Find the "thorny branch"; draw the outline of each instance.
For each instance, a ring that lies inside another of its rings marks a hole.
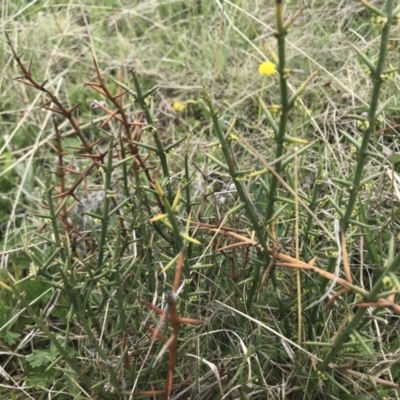
[[[164,343],[164,347],[161,353],[162,354],[167,350],[169,350],[169,366],[163,392],[163,399],[166,400],[170,397],[173,387],[173,379],[177,358],[177,342],[179,335],[181,324],[197,325],[201,325],[202,321],[194,319],[180,317],[177,310],[177,293],[179,286],[181,276],[184,257],[183,249],[180,253],[176,269],[174,282],[172,291],[166,293],[165,299],[167,304],[163,310],[149,302],[144,301],[144,303],[147,307],[161,316],[156,328],[154,329],[146,327],[147,330],[152,333],[152,340],[157,339]],[[166,319],[169,321],[173,329],[171,336],[167,339],[164,338],[159,334]],[[156,390],[154,391],[141,392],[137,395],[154,395],[161,394],[161,392]]]
[[[349,271],[347,261],[347,252],[345,249],[344,253],[346,261],[344,262],[346,273],[346,279],[334,276],[334,274],[317,267],[314,265],[316,258],[307,263],[296,259],[288,255],[278,251],[274,240],[273,248],[268,249],[269,253],[273,256],[276,266],[286,268],[298,269],[318,274],[323,277],[331,281],[335,279],[337,284],[339,284],[343,289],[336,294],[335,298],[349,291],[360,293],[364,297],[368,296],[369,292],[351,283],[347,279],[351,278],[348,271]],[[205,224],[192,221],[191,224],[196,226],[197,229],[201,229],[210,232],[210,233],[222,235],[235,241],[235,247],[242,246],[250,246],[263,247],[255,240],[235,232],[232,228],[226,228],[223,226],[217,226],[209,224]],[[389,308],[398,314],[400,314],[400,305],[396,304],[390,299],[381,299],[377,302],[373,303],[361,303],[354,305],[360,307],[370,307]],[[221,251],[231,247],[229,244],[228,246],[217,250]],[[328,303],[331,304],[332,300]]]

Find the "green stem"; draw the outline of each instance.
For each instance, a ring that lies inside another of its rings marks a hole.
[[[137,204],[138,202],[137,210],[139,225],[138,231],[141,236],[142,245],[144,256],[143,254],[141,258],[145,260],[144,264],[147,266],[148,280],[148,288],[151,293],[155,290],[156,285],[154,277],[154,272],[151,267],[154,265],[152,248],[150,245],[150,233],[147,228],[145,215],[144,211],[147,198],[144,193],[140,180],[139,172],[134,171],[135,177],[136,190]]]
[[[275,160],[279,160],[275,165],[275,169],[278,174],[280,174],[282,170],[282,163],[280,160],[284,150],[284,139],[287,127],[288,116],[290,109],[288,90],[285,71],[286,67],[286,60],[285,37],[287,33],[286,29],[284,28],[283,13],[283,8],[282,1],[277,0],[276,3],[277,40],[279,64],[278,66],[280,89],[282,109],[282,113],[280,118],[278,134],[275,136],[276,146]],[[265,218],[266,221],[270,221],[273,215],[274,209],[275,198],[278,185],[278,178],[274,175],[272,178],[268,195],[268,203]]]
[[[247,214],[259,241],[263,245],[263,250],[258,250],[258,258],[253,271],[252,284],[249,291],[246,304],[248,310],[252,309],[251,308],[254,296],[260,284],[260,271],[262,264],[264,267],[270,263],[270,256],[267,249],[266,238],[258,216],[258,212],[248,194],[238,179],[236,164],[230,149],[229,143],[223,132],[219,121],[217,112],[215,112],[210,95],[205,89],[205,99],[208,105],[214,129],[218,137],[229,171],[231,177],[235,186],[240,199],[245,206]],[[277,295],[279,308],[282,315],[287,315],[287,311],[281,299],[277,280],[272,273],[271,278],[274,289]],[[284,320],[286,334],[290,336],[290,326],[287,319]]]
[[[127,163],[122,163],[122,175],[123,191],[125,199],[131,198],[128,202],[128,206],[131,212],[132,220],[136,219],[135,218],[136,211],[133,205],[134,200],[129,191],[128,172],[128,168]],[[123,161],[126,157],[126,153],[123,139],[120,133],[119,139],[121,158]],[[130,239],[130,235],[125,235],[120,254],[122,256],[127,248]]]
[[[323,361],[318,365],[318,369],[321,371],[325,370],[329,365],[332,360],[339,354],[343,346],[347,341],[349,337],[353,330],[357,330],[358,327],[361,322],[363,317],[367,310],[367,308],[359,308],[354,315],[348,324],[337,338],[333,344],[333,348],[327,355]],[[384,287],[383,278],[391,273],[395,273],[399,269],[400,265],[400,253],[399,253],[383,274],[379,278],[378,280],[369,293],[365,298],[365,302],[374,302],[383,288]]]
[[[113,139],[111,136],[109,144],[107,164],[105,173],[104,186],[104,192],[103,211],[101,225],[101,230],[99,242],[99,250],[97,264],[97,271],[101,269],[103,265],[105,242],[106,244],[106,236],[108,228],[109,222],[109,205],[110,201],[109,198],[111,187],[111,178],[113,167]]]
[[[66,260],[66,256],[65,251],[63,247],[63,243],[61,243],[60,238],[57,221],[57,217],[55,213],[54,202],[53,203],[52,192],[55,186],[51,187],[50,186],[50,177],[48,177],[47,184],[48,188],[47,189],[47,198],[49,211],[54,237],[55,244],[56,246],[60,251],[59,251],[62,261],[65,262]]]
[[[176,254],[185,249],[184,248],[184,242],[181,236],[181,229],[175,214],[175,212],[169,202],[164,193],[159,193],[159,195],[167,213],[169,221],[171,225],[174,238],[175,246],[174,246]],[[189,257],[185,256],[183,262],[183,277],[185,280],[190,278],[190,268],[188,258]],[[188,290],[189,285],[185,285],[184,289],[181,294],[181,298],[184,300],[187,300]],[[181,309],[182,315],[184,312],[184,304]]]
[[[364,132],[362,142],[358,154],[358,158],[352,186],[345,214],[344,215],[341,220],[341,227],[343,232],[345,232],[348,226],[357,200],[358,194],[362,186],[361,183],[362,175],[366,160],[368,156],[368,152],[367,151],[371,135],[374,132],[378,106],[379,96],[382,83],[381,76],[384,70],[384,66],[385,62],[390,30],[393,18],[393,0],[388,0],[386,6],[387,22],[382,31],[379,54],[378,62],[373,75],[373,90],[368,114],[369,128]]]
[[[170,176],[168,164],[165,150],[160,138],[157,130],[155,126],[155,122],[149,108],[148,103],[150,97],[149,95],[146,99],[143,93],[138,77],[135,71],[132,68],[130,71],[132,75],[136,91],[138,101],[145,114],[146,119],[148,124],[152,126],[150,129],[157,147],[157,154],[160,159],[162,169],[167,188],[168,198],[169,201],[172,202],[173,198],[171,186],[170,181]]]

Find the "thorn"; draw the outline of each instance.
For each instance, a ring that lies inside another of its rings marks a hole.
[[[99,139],[94,142],[90,145],[90,148],[93,148],[103,140],[102,138],[100,139]]]
[[[48,100],[39,107],[43,107],[46,106],[52,102],[51,98],[50,100]]]
[[[123,92],[118,94],[118,95],[113,96],[113,100],[116,100],[121,97],[127,93],[128,93],[126,90],[124,91]],[[122,89],[119,85],[118,88],[118,89]]]
[[[93,60],[96,71],[96,74],[98,78],[100,83],[102,84],[103,82],[100,70],[99,69],[98,63],[97,62],[95,58],[93,56]]]
[[[71,192],[69,195],[73,197],[78,203],[82,203],[81,202],[76,196],[74,192]]]
[[[85,147],[75,146],[67,146],[68,148],[76,150],[86,150],[86,149]]]
[[[29,75],[31,75],[31,69],[33,60],[33,56],[31,56],[28,67],[27,72],[28,70]]]
[[[67,114],[72,114],[72,112],[76,110],[81,104],[82,103],[77,103],[77,104],[73,106],[70,110],[66,111],[69,113]]]
[[[96,82],[88,82],[84,81],[85,85],[92,87],[102,87],[102,85]]]
[[[99,159],[99,156],[94,154],[76,154],[77,157],[84,158],[88,158],[95,159],[95,160]]]
[[[17,58],[21,58],[25,53],[25,52],[24,50],[21,54],[21,55],[18,56],[17,54]]]
[[[105,97],[106,97],[106,96],[105,92],[101,89],[100,90],[101,85],[97,86],[93,86],[89,85],[91,88]]]
[[[118,109],[110,113],[103,123],[101,124],[100,128],[102,128],[111,120],[115,117],[117,118],[115,119],[119,119],[117,115],[116,115],[119,111]],[[109,111],[110,110],[104,109],[105,110]]]
[[[25,75],[21,75],[23,76],[17,76],[19,77],[12,78],[12,80],[16,80],[25,79]]]
[[[64,117],[64,113],[61,111],[48,106],[43,106],[41,107],[52,112],[59,115],[63,115]]]
[[[37,88],[37,84],[35,83],[28,82],[24,81],[21,81],[22,83],[28,86],[30,86],[36,89]]]
[[[62,197],[69,196],[72,194],[68,191],[66,192],[64,192],[54,196],[51,197],[54,199],[56,199]]]
[[[49,142],[45,143],[55,152],[57,153],[57,150],[55,146]],[[54,140],[56,139],[55,137]]]

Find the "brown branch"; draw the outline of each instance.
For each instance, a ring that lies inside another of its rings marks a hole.
[[[386,308],[390,309],[394,311],[398,314],[400,314],[400,305],[397,304],[387,300],[380,300],[376,302],[362,302],[355,304],[355,307],[360,307],[364,308],[373,307],[382,308]]]
[[[272,243],[272,257],[268,266],[262,278],[262,281],[260,286],[260,290],[263,288],[267,281],[273,269],[274,269],[277,258],[278,252],[276,236],[276,232],[275,219],[272,219],[270,227],[271,227]]]
[[[142,169],[145,173],[147,179],[151,187],[154,188],[154,180],[150,174],[149,171],[139,153],[136,145],[132,143],[133,138],[132,137],[131,127],[136,124],[129,121],[122,104],[121,93],[116,96],[112,95],[105,84],[96,59],[93,59],[94,66],[99,83],[91,82],[85,82],[88,86],[102,94],[106,98],[114,104],[116,111],[107,110],[107,112],[115,113],[114,117],[121,121],[124,128],[130,151],[134,158],[134,162],[133,160],[135,170]],[[154,194],[160,210],[164,213],[164,206],[158,194]],[[139,123],[138,126],[143,125]]]
[[[327,310],[336,299],[342,295],[350,291],[346,288],[343,288],[330,297],[327,303],[324,308],[324,310]]]
[[[272,249],[268,249],[268,252],[279,261],[276,265],[281,267],[288,268],[298,269],[315,273],[329,280],[336,280],[337,285],[338,284],[348,291],[353,291],[356,287],[347,280],[335,276],[331,273],[315,266],[314,267],[315,258],[308,263],[304,262],[280,252],[276,253],[276,250]],[[262,247],[259,243],[252,239],[246,237],[235,232],[230,229],[228,230],[221,226],[217,227],[215,225],[203,224],[195,221],[191,221],[192,226],[193,224],[198,229],[202,229],[214,234],[217,233],[236,240],[243,245],[249,246],[250,245],[260,248]],[[387,300],[385,304],[380,301],[375,303],[368,303],[369,304],[374,304],[374,306],[381,307],[393,309],[396,313],[400,314],[400,306]],[[369,292],[357,286],[358,291],[362,292],[364,297],[368,296]],[[359,303],[362,304],[368,304],[366,303]]]
[[[54,117],[53,120],[53,125],[55,130],[56,150],[55,148],[58,158],[58,174],[60,182],[60,190],[61,192],[65,192],[66,188],[65,187],[65,171],[63,167],[64,163],[63,157],[65,153],[63,152],[61,140],[61,135],[56,121]],[[63,218],[66,220],[68,216],[67,213],[67,206],[65,202],[64,204],[62,214]]]
[[[144,301],[144,304],[149,308],[161,316],[159,322],[154,330],[146,327],[152,334],[152,340],[158,339],[165,344],[161,354],[167,350],[169,351],[169,356],[168,373],[164,385],[163,396],[163,400],[169,399],[173,388],[173,379],[177,358],[177,343],[180,331],[181,324],[201,325],[202,321],[194,319],[180,317],[177,310],[177,290],[178,290],[181,277],[183,261],[184,261],[184,253],[182,249],[179,255],[173,285],[173,291],[167,292],[165,297],[167,304],[164,310],[163,310],[149,302]],[[169,339],[165,339],[160,336],[160,331],[166,319],[168,320],[172,326],[173,332]]]
[[[28,68],[26,68],[20,57],[16,52],[14,47],[8,34],[5,31],[6,41],[10,48],[13,57],[17,63],[23,75],[14,79],[39,91],[43,92],[50,99],[42,106],[53,112],[61,115],[68,120],[75,133],[79,138],[83,146],[88,153],[92,152],[91,147],[84,136],[77,121],[73,118],[72,113],[80,104],[74,106],[69,110],[64,106],[52,92],[44,87],[47,81],[47,80],[40,84],[33,79],[31,74],[32,58],[30,60]],[[47,106],[51,103],[57,106],[57,109]]]
[[[341,238],[342,258],[343,264],[346,280],[351,283],[352,283],[352,280],[350,268],[348,261],[348,257],[346,244],[345,233],[343,232],[341,232]]]

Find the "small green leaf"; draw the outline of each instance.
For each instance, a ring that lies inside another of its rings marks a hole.
[[[17,339],[19,339],[21,335],[18,333],[16,333],[8,331],[2,331],[0,334],[0,339],[6,343],[10,346],[11,346],[17,343],[18,342]]]
[[[33,370],[28,375],[26,379],[26,383],[27,385],[39,388],[43,388],[46,384],[50,377],[49,373],[48,373],[44,367],[40,367]]]
[[[50,364],[52,360],[51,356],[49,351],[37,350],[33,353],[33,354],[27,357],[27,360],[31,367],[35,368],[44,365]]]
[[[49,350],[35,350],[34,353],[27,357],[27,360],[31,367],[35,368],[38,367],[50,364],[51,363],[59,356],[59,354],[56,348],[52,345]]]

